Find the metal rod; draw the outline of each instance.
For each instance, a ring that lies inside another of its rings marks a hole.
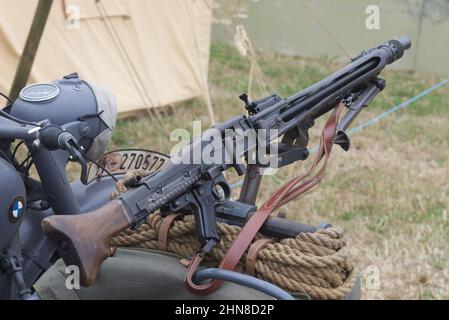
[[[26,42],[14,79],[9,96],[13,100],[17,99],[22,88],[25,87],[28,81],[35,58],[45,27],[53,2],[53,0],[39,0],[34,17]]]
[[[315,233],[320,229],[317,227],[277,217],[270,217],[264,224],[261,229],[261,233],[267,236],[279,238],[294,238],[303,233]],[[233,225],[240,227],[244,226],[249,218],[254,214],[254,212],[243,218],[241,216],[230,213],[217,213],[218,221]]]
[[[251,164],[247,166],[247,173],[245,177],[239,201],[246,204],[255,205],[259,191],[263,176],[260,173],[260,168],[256,165],[251,165]]]
[[[420,6],[419,13],[417,28],[417,32],[416,49],[414,57],[413,66],[413,71],[415,71],[416,72],[418,64],[418,60],[420,49],[421,40],[423,24],[423,21],[425,13],[426,2],[425,0],[421,0]]]

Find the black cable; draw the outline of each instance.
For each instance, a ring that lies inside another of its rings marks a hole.
[[[79,121],[83,122],[88,120],[94,118],[101,116],[103,113],[104,115],[104,110],[101,111],[95,114],[85,115],[78,118],[78,122]]]
[[[13,116],[1,109],[0,110],[1,115],[10,120],[21,124],[34,126],[39,127],[39,124],[38,124],[34,122],[30,122],[19,119]],[[0,96],[4,97],[12,106],[14,103],[15,102],[6,95],[1,92],[0,91]],[[9,107],[9,106],[10,105],[6,106]]]
[[[22,146],[24,143],[24,141],[20,141],[22,142],[18,143],[14,150],[12,155],[12,159],[15,159],[15,157],[21,145]]]
[[[6,95],[1,92],[0,91],[0,96],[1,96],[6,99],[9,103],[13,104],[15,102],[11,101],[13,100],[11,99]]]
[[[10,163],[11,165],[15,167],[14,163],[13,162],[10,158],[6,153],[5,151],[0,148],[0,152],[4,159]]]
[[[32,157],[32,156],[30,153],[27,158],[18,166],[18,169],[20,169],[24,167]]]
[[[29,172],[31,168],[34,164],[34,162],[31,158],[31,161],[30,161],[25,169],[24,173],[27,177],[29,176]]]
[[[84,154],[84,158],[98,166],[100,168],[110,177],[116,182],[120,181],[109,171],[103,166],[98,163],[97,161],[91,159],[85,155]]]
[[[30,122],[23,120],[17,118],[11,115],[3,110],[0,109],[0,114],[4,117],[14,122],[24,125],[28,125],[36,127],[40,127],[40,125],[39,124],[34,122]]]

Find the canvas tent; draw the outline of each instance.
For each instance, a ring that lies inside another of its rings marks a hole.
[[[30,77],[29,82],[47,82],[76,71],[85,79],[101,84],[111,89],[116,95],[119,101],[119,112],[124,115],[148,108],[160,107],[203,95],[207,90],[207,77],[212,16],[212,0],[54,0],[47,24]],[[0,16],[0,91],[8,94],[23,49],[38,1],[34,0],[0,0],[1,11]]]

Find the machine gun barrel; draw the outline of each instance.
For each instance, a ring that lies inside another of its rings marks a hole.
[[[362,90],[368,85],[377,79],[378,76],[386,66],[400,59],[411,46],[411,41],[407,38],[403,37],[398,40],[392,40],[382,45],[363,51],[361,55],[354,59],[351,64],[323,80],[288,98],[280,102],[265,109],[252,117],[253,121],[263,123],[263,127],[272,127],[272,123],[265,120],[272,115],[272,122],[281,123],[278,128],[281,135],[291,130],[298,122],[300,123],[306,119],[317,119],[331,110],[335,104],[345,98],[345,96],[355,91]]]

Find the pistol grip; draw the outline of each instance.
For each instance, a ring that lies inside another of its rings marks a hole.
[[[197,231],[199,237],[202,245],[206,244],[210,240],[219,240],[216,224],[215,207],[215,199],[211,196],[205,197],[200,195],[195,191],[193,192],[195,200],[191,205],[193,212],[195,216]]]

